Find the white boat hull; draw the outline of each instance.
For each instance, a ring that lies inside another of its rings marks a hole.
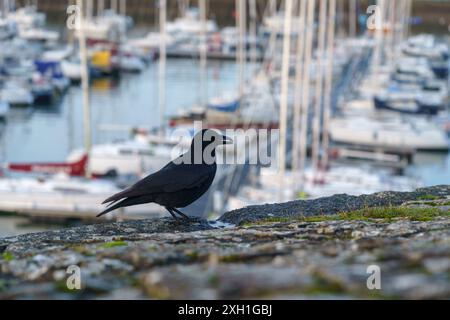
[[[334,142],[338,143],[395,149],[435,150],[449,150],[449,144],[446,136],[444,132],[430,123],[425,127],[415,127],[414,124],[403,124],[399,123],[385,124],[379,124],[374,120],[372,124],[364,121],[362,122],[358,119],[349,120],[347,119],[333,119],[330,125],[330,137]]]
[[[108,197],[121,190],[111,184],[94,181],[73,179],[58,181],[58,179],[51,179],[47,181],[41,181],[25,178],[27,179],[0,179],[0,211],[7,212],[12,212],[36,218],[55,219],[95,219],[95,216],[106,207],[100,204]],[[143,217],[150,215],[158,215],[163,213],[163,208],[155,204],[151,204],[143,206],[137,206],[120,209],[106,216],[108,218],[112,218],[123,215],[124,218]]]

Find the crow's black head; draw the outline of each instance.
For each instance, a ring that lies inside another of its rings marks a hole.
[[[197,159],[196,163],[201,158],[201,162],[210,163],[211,159],[213,161],[215,157],[215,148],[221,145],[227,144],[231,144],[233,142],[232,139],[225,136],[221,134],[214,130],[208,129],[204,129],[196,133],[192,140],[190,151],[191,155]]]
[[[221,134],[214,130],[210,129],[204,129],[195,134],[195,135],[192,140],[192,142],[191,147],[200,146],[201,144],[202,148],[200,149],[204,150],[209,147],[210,148],[214,148],[220,145],[233,143],[232,139]]]

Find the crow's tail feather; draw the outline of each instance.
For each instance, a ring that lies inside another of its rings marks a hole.
[[[152,197],[147,195],[148,196],[142,196],[132,197],[126,198],[108,207],[103,211],[96,216],[99,217],[121,207],[125,207],[142,204],[152,201]]]
[[[110,206],[96,216],[97,217],[99,217],[108,213],[111,211],[112,211],[121,207],[125,206],[124,202],[128,199],[125,199],[121,201],[111,206]]]
[[[109,202],[113,202],[113,203],[124,198],[131,196],[129,193],[131,190],[131,188],[128,188],[111,196],[102,202],[102,204],[105,204]]]

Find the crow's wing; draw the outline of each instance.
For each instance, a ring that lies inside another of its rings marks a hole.
[[[132,186],[110,197],[103,202],[103,204],[117,201],[123,198],[140,196],[154,193],[167,192],[174,192],[195,187],[211,177],[215,174],[215,166],[209,165],[178,164],[170,163],[157,172],[150,175],[139,181]]]

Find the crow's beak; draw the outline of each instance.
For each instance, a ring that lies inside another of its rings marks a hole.
[[[223,136],[222,139],[223,139],[222,142],[224,145],[229,144],[233,144],[233,140],[230,138],[226,136]]]

